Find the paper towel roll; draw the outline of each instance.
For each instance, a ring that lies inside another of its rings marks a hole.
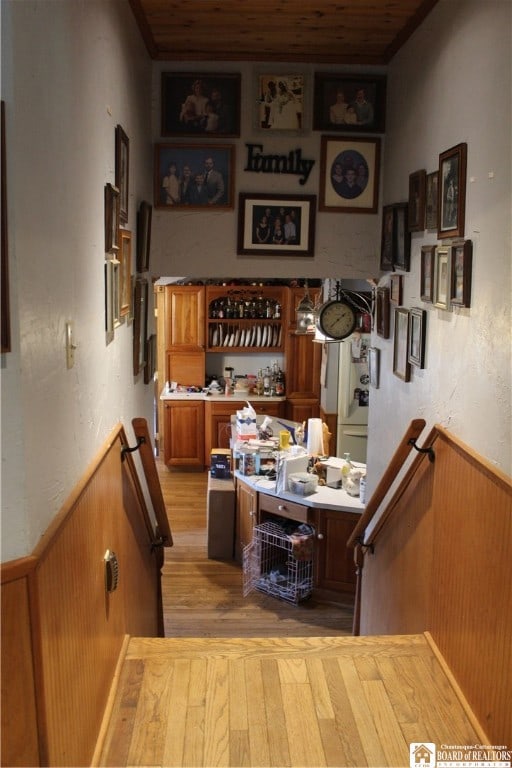
[[[323,452],[323,445],[322,422],[321,418],[308,418],[307,448],[308,454],[315,456],[321,455]]]

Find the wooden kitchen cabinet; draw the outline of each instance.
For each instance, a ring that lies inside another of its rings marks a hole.
[[[360,518],[357,513],[322,509],[311,509],[310,522],[315,526],[317,538],[315,577],[315,587],[319,592],[355,594],[356,574],[353,548],[347,548],[346,544]]]
[[[322,345],[314,342],[312,335],[296,335],[296,308],[304,294],[304,290],[293,288],[290,292],[288,326],[285,343],[286,373],[286,393],[287,401],[286,418],[301,423],[310,418],[316,418],[320,416],[320,378],[322,351]],[[310,292],[311,299],[316,302],[319,289]]]
[[[182,350],[196,351],[205,349],[205,290],[203,286],[191,285],[184,286],[172,285],[167,285],[165,301],[166,325],[166,349],[171,350],[178,348]]]
[[[258,493],[249,485],[237,478],[236,485],[236,507],[235,530],[235,560],[242,565],[243,549],[252,541],[253,535],[253,529],[258,520]]]
[[[197,400],[164,401],[164,462],[169,467],[191,467],[200,470],[204,469],[204,402]]]

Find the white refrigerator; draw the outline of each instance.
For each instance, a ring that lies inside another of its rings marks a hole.
[[[369,389],[368,352],[371,336],[367,333],[356,333],[340,343],[338,388],[337,456],[342,457],[349,452],[351,460],[366,463],[366,456],[368,429]]]

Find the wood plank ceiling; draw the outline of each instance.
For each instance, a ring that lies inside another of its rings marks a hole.
[[[386,65],[438,1],[436,0],[309,0],[129,0],[151,58],[164,61],[292,61],[335,63],[349,65]]]

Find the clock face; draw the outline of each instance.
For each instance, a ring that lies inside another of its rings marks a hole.
[[[345,302],[335,300],[327,303],[321,310],[318,320],[319,330],[330,338],[341,340],[352,334],[356,325],[356,317],[354,309]]]

